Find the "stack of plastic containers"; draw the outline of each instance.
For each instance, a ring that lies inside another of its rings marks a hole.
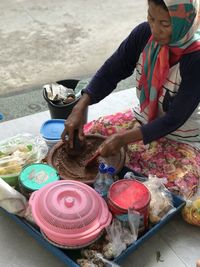
[[[25,166],[21,172],[19,176],[19,188],[22,194],[28,198],[29,198],[31,194],[35,191],[40,189],[44,186],[52,182],[57,181],[60,179],[60,178],[57,172],[53,167],[46,164],[38,163],[34,163],[36,164],[30,164]]]
[[[43,123],[42,127],[41,125],[40,133],[45,141],[49,148],[49,149],[59,141],[61,140],[61,135],[64,129],[64,124],[65,120],[63,119],[50,119]]]

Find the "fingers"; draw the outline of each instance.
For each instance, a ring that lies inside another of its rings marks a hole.
[[[65,142],[66,141],[67,129],[65,127],[61,135],[61,139]]]
[[[85,136],[83,131],[83,127],[80,127],[79,130],[79,138],[82,142],[85,138]]]
[[[108,157],[114,155],[118,152],[112,145],[112,143],[108,142],[107,141],[107,140],[103,142],[99,147],[97,151],[98,152],[99,152],[102,157]]]
[[[74,130],[76,129],[72,128],[69,128],[68,131],[68,138],[69,146],[72,150],[73,149],[74,139]]]
[[[67,139],[69,143],[69,146],[72,150],[74,147],[74,141],[75,135],[75,131],[77,131],[76,134],[79,140],[82,141],[84,140],[83,126],[82,125],[78,127],[76,127],[76,123],[71,122],[67,120],[65,123],[65,128],[61,136],[62,139],[65,143],[66,139],[66,134],[68,138]]]
[[[119,135],[116,134],[109,137],[99,146],[98,150],[101,156],[104,157],[112,156],[118,153],[123,144],[122,145],[121,139]]]
[[[74,131],[75,128],[73,124],[69,123],[69,122],[67,119],[65,122],[65,127],[61,135],[62,140],[63,140],[65,143],[67,139],[69,142],[70,148],[73,148]]]

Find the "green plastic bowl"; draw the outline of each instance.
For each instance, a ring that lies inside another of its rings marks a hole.
[[[28,193],[33,192],[52,182],[57,181],[60,179],[60,178],[56,170],[56,169],[49,165],[41,163],[33,163],[35,164],[30,164],[25,166],[20,173],[19,178],[19,184],[23,191],[24,191]]]

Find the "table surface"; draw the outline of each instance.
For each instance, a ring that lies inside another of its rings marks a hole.
[[[156,234],[147,241],[141,246],[123,262],[122,266],[127,267],[174,267],[191,267],[195,266],[196,261],[200,258],[200,228],[190,225],[183,221],[180,214],[175,217]],[[54,256],[28,235],[25,231],[3,212],[0,210],[0,267],[47,267],[51,266],[56,267],[63,267],[67,266]],[[137,103],[134,89],[128,89],[111,94],[99,103],[91,106],[88,113],[88,121],[96,118],[102,115],[111,114],[115,112],[124,110],[132,106]],[[0,123],[0,140],[2,140],[20,133],[32,133],[38,136],[42,123],[50,118],[49,111],[43,112],[31,115],[14,120]]]

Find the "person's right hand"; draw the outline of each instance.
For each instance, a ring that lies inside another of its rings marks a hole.
[[[83,113],[84,112],[77,112],[74,110],[72,110],[71,114],[70,114],[65,122],[65,127],[63,132],[61,136],[64,142],[66,140],[66,136],[68,136],[68,139],[70,148],[73,148],[74,135],[74,131],[77,130],[78,130],[78,138],[81,140],[85,139],[84,138],[83,130],[83,126],[85,122],[85,117]]]
[[[61,136],[61,139],[62,137],[63,141],[66,141],[66,136],[68,136],[69,145],[73,150],[74,138],[74,131],[77,130],[78,130],[78,138],[82,141],[84,140],[83,125],[85,124],[86,120],[86,113],[87,109],[90,99],[89,95],[85,94],[84,94],[73,109],[71,113],[65,122],[65,127]]]

